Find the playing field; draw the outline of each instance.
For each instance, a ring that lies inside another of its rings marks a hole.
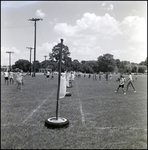
[[[80,78],[76,77],[74,81],[74,86],[71,88],[67,88],[67,92],[71,92],[72,96],[60,99],[59,112],[58,116],[68,119],[70,123],[68,128],[56,129],[50,129],[44,126],[45,120],[51,117],[56,117],[57,85],[57,79],[58,75],[55,75],[54,79],[47,82],[45,75],[36,75],[36,77],[26,76],[24,79],[24,85],[22,93],[19,88],[18,90],[16,85],[5,85],[4,82],[3,76],[1,76],[1,149],[146,149],[147,147],[147,75],[139,75],[138,80],[134,82],[135,87],[137,92],[134,94],[131,86],[125,96],[120,88],[118,93],[113,93],[117,88],[119,83],[115,81],[119,76],[113,75],[110,85],[102,76],[102,84],[99,80],[95,81],[91,78],[85,77]]]

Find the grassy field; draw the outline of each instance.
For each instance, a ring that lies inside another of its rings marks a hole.
[[[36,77],[26,76],[24,79],[24,87],[22,92],[16,88],[16,85],[5,85],[4,83],[3,76],[1,76],[1,148],[4,149],[146,149],[147,147],[147,75],[139,75],[138,80],[134,82],[137,93],[133,93],[132,86],[125,96],[120,88],[119,93],[113,93],[117,88],[119,83],[115,81],[119,76],[114,75],[110,84],[103,78],[101,83],[92,79],[87,77],[75,78],[73,88],[67,88],[67,92],[71,92],[72,96],[60,99],[59,112],[59,116],[68,119],[70,123],[68,128],[56,129],[50,129],[44,126],[45,120],[51,117],[56,117],[57,83],[57,74],[54,79],[47,82],[44,75],[36,75]]]

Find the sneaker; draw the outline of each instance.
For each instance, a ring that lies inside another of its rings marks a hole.
[[[117,92],[116,90],[115,93]]]
[[[125,92],[124,94],[126,94]]]
[[[136,91],[133,92],[136,93]]]

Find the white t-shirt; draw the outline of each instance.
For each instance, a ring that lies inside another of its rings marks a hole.
[[[132,75],[130,73],[129,78],[130,80],[128,81],[132,81]]]
[[[73,73],[71,75],[71,80],[74,80],[74,76],[75,77]]]
[[[4,77],[8,77],[8,72],[4,72]]]
[[[48,77],[50,74],[48,70],[47,75]]]
[[[125,82],[125,78],[121,77],[123,78],[120,78],[120,85],[123,85]]]

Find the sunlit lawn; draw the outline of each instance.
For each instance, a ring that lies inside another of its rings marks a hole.
[[[119,76],[114,75],[110,84],[102,76],[102,84],[99,80],[95,81],[91,78],[85,77],[80,78],[76,77],[74,83],[74,87],[66,89],[71,92],[72,96],[60,99],[59,112],[57,115],[68,119],[70,123],[68,128],[58,129],[50,129],[44,126],[44,122],[48,118],[56,116],[57,85],[57,74],[54,79],[47,82],[44,75],[36,75],[36,77],[26,76],[22,93],[15,85],[4,85],[3,76],[1,78],[1,148],[4,149],[74,149],[138,149],[147,148],[147,75],[139,75],[138,80],[134,83],[137,92],[133,93],[132,86],[125,96],[120,88],[119,93],[113,93],[117,88],[119,83],[115,81]]]

